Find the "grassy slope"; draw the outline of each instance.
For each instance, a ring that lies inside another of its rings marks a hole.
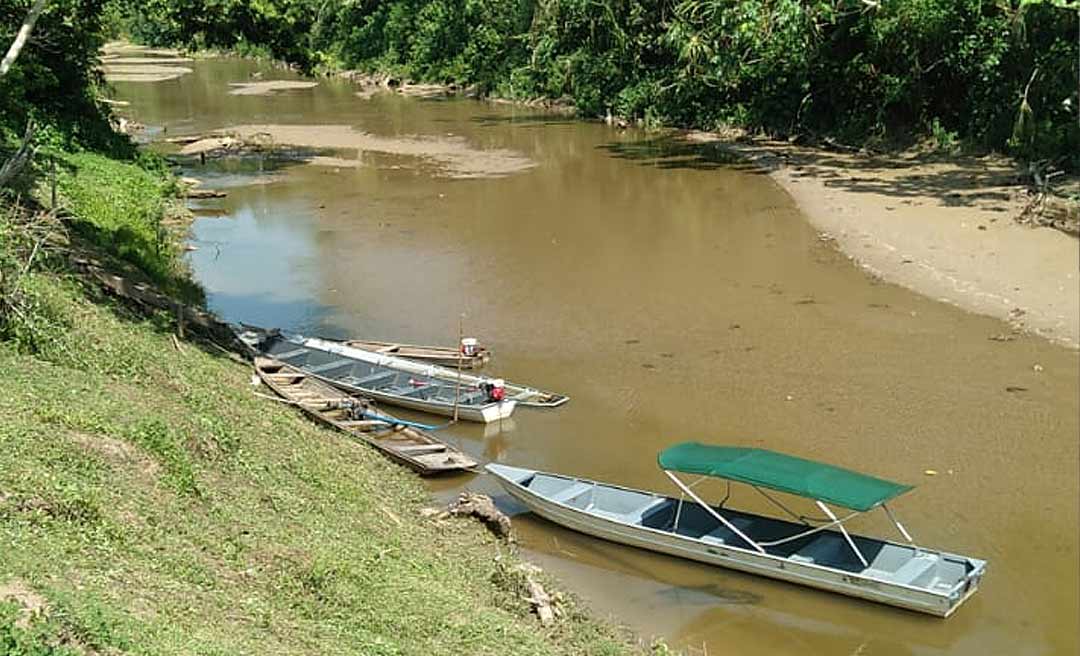
[[[248,368],[188,342],[176,349],[166,317],[136,317],[54,268],[53,272],[32,273],[24,283],[55,330],[34,356],[0,341],[0,587],[17,580],[46,598],[50,611],[27,630],[15,627],[16,605],[0,602],[0,651],[15,653],[63,653],[67,650],[138,653],[615,654],[630,650],[612,631],[573,609],[552,630],[541,629],[523,601],[514,558],[480,527],[469,521],[434,522],[419,515],[428,498],[418,478],[362,446],[304,420],[291,408],[254,396]]]

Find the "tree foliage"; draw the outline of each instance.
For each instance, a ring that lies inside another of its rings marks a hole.
[[[124,148],[127,140],[117,140],[108,124],[108,115],[97,103],[95,90],[101,81],[97,69],[98,53],[104,41],[102,15],[108,0],[49,0],[29,40],[11,69],[0,80],[0,147],[22,135],[28,120],[42,126],[37,133],[39,140],[50,140],[111,149]],[[5,49],[14,38],[32,4],[31,0],[0,0],[0,41]]]
[[[709,128],[724,124],[766,130],[775,134],[807,133],[830,134],[854,140],[916,138],[932,131],[1026,157],[1046,156],[1069,159],[1080,167],[1079,73],[1080,3],[1070,0],[147,0],[130,5],[129,17],[134,35],[151,42],[233,47],[255,44],[305,68],[352,68],[390,70],[428,81],[474,83],[502,95],[568,97],[587,116],[609,112],[659,122]]]

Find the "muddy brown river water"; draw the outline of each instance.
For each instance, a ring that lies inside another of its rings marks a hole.
[[[985,558],[990,564],[981,592],[946,621],[596,541],[523,513],[514,520],[526,555],[556,575],[595,611],[696,654],[1073,654],[1078,649],[1078,468],[1080,367],[1076,353],[1035,338],[991,341],[1009,327],[872,279],[813,231],[784,192],[754,170],[659,134],[625,131],[504,105],[383,95],[361,98],[343,81],[261,95],[229,95],[230,85],[261,71],[267,79],[295,79],[290,73],[240,59],[185,62],[195,73],[157,83],[116,83],[117,93],[154,139],[242,125],[277,126],[321,136],[294,154],[315,162],[253,157],[188,164],[184,172],[230,192],[227,199],[202,202],[193,230],[191,262],[214,310],[229,319],[314,333],[453,344],[460,323],[496,353],[489,372],[571,395],[571,403],[555,412],[520,410],[504,426],[458,426],[444,433],[481,458],[669,492],[654,462],[658,449],[684,439],[769,447],[918,485],[894,507],[919,543]],[[496,494],[495,483],[482,476],[437,480],[430,488],[443,499],[466,487]],[[478,174],[454,175],[452,162],[413,151],[417,135],[439,152],[459,152]],[[891,536],[885,518],[870,515],[854,523],[853,530]],[[485,169],[491,154],[527,160],[528,166]],[[750,491],[734,498],[745,507],[766,511]]]

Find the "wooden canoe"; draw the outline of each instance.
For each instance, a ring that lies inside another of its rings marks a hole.
[[[462,369],[474,369],[482,367],[490,358],[490,351],[482,347],[478,349],[477,353],[471,356],[460,355],[458,350],[451,347],[418,345],[378,341],[350,339],[342,342],[348,346],[367,351],[399,357],[427,364],[433,364],[456,369],[459,363],[459,355]]]
[[[312,418],[358,439],[376,448],[392,459],[413,469],[422,475],[430,475],[476,469],[478,463],[466,454],[437,439],[429,433],[410,426],[394,425],[363,417],[365,411],[390,419],[394,418],[381,410],[376,413],[370,401],[353,397],[329,384],[300,370],[270,358],[255,357],[255,369],[260,379],[279,396],[295,405]]]

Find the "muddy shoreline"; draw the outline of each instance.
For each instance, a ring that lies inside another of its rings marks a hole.
[[[1080,240],[1051,227],[1022,225],[1016,221],[1030,201],[1015,181],[1015,172],[1007,160],[991,158],[922,158],[911,156],[873,156],[830,152],[761,139],[734,139],[713,133],[687,132],[687,142],[714,145],[759,167],[792,198],[810,223],[869,274],[964,310],[1004,320],[1009,326],[1007,333],[987,337],[1006,341],[1016,334],[1033,333],[1074,350],[1080,347]]]

